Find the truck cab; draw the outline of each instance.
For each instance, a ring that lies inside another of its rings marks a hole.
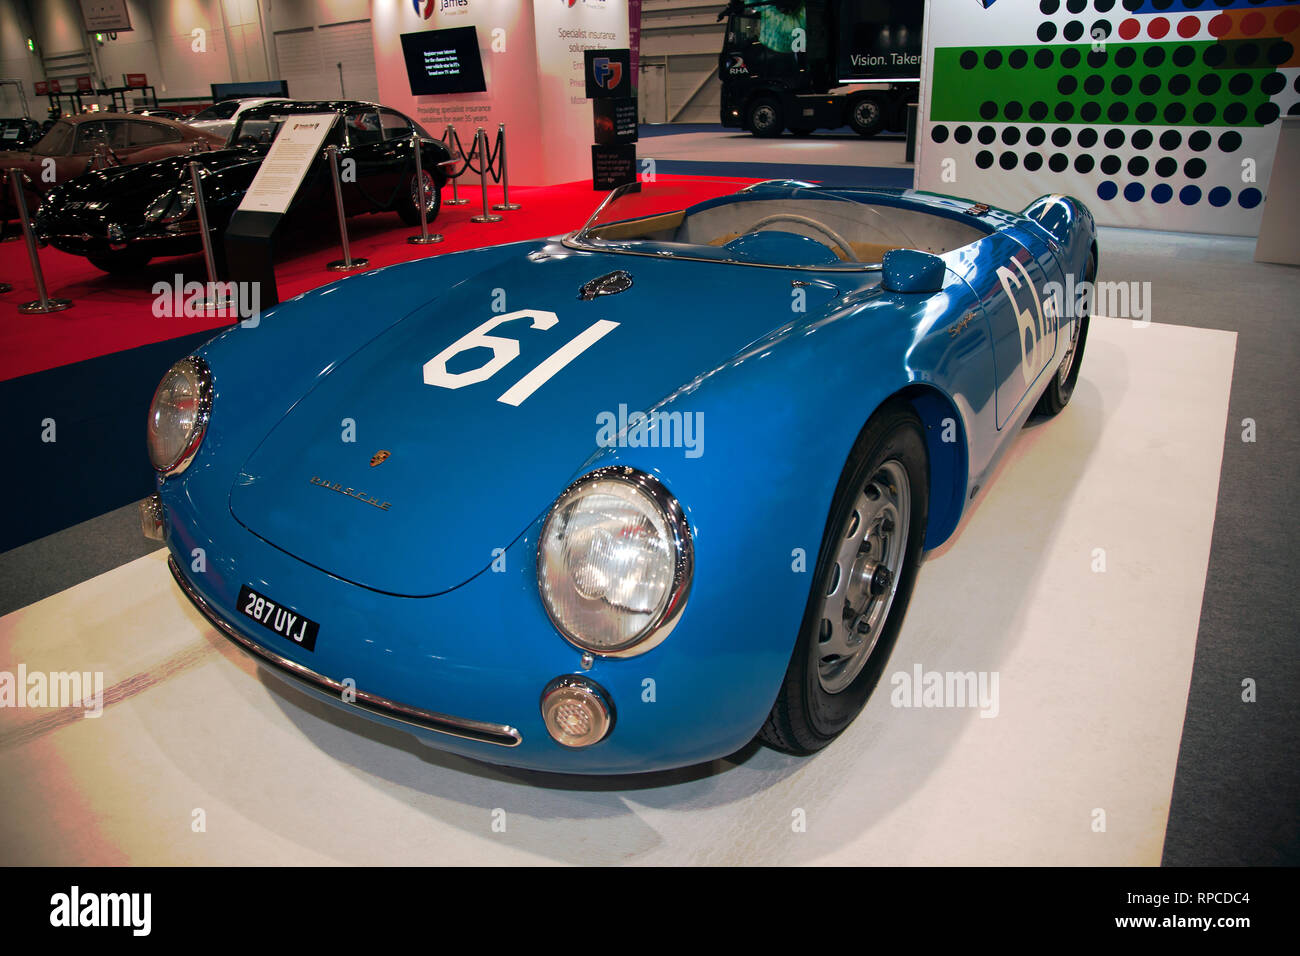
[[[786,129],[801,137],[820,129],[851,126],[858,134],[869,138],[886,129],[902,129],[906,123],[906,104],[915,101],[920,72],[921,6],[912,0],[885,3],[860,0],[733,0],[718,16],[727,22],[718,70],[722,85],[721,122],[724,127],[743,128],[760,137],[777,137]],[[885,60],[887,69],[857,67],[857,63]]]

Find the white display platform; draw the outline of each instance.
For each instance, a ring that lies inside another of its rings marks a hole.
[[[702,769],[638,779],[561,778],[497,769],[437,753],[404,736],[322,706],[267,676],[211,630],[174,586],[160,551],[0,619],[0,671],[104,670],[109,703],[98,720],[67,710],[0,709],[0,864],[490,864],[494,863],[1155,864],[1159,863],[1191,671],[1213,521],[1235,346],[1234,333],[1101,319],[1094,321],[1076,396],[1060,418],[1027,429],[956,539],[926,562],[885,681],[855,724],[822,754],[801,761],[760,747]],[[976,710],[892,707],[890,677],[919,665],[925,670],[997,672],[1000,712],[988,720]],[[1097,548],[1105,549],[1106,571],[1093,572]],[[1093,831],[1098,809],[1105,812],[1105,832]],[[199,809],[207,831],[192,829]]]

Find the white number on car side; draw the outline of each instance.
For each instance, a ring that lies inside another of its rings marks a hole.
[[[464,335],[423,365],[423,381],[428,385],[451,389],[457,389],[489,379],[521,354],[519,342],[512,338],[487,334],[505,322],[523,318],[531,319],[531,328],[546,331],[557,325],[558,317],[555,313],[543,310],[525,309],[493,317]],[[599,320],[559,349],[499,397],[497,401],[517,407],[547,381],[603,336],[617,327],[618,323],[607,320]],[[448,371],[446,363],[457,354],[475,348],[486,348],[492,351],[492,357],[479,367],[454,373]]]
[[[1016,315],[1021,348],[1021,366],[1026,386],[1031,385],[1043,368],[1052,354],[1053,348],[1047,343],[1047,336],[1055,330],[1055,310],[1050,296],[1046,316],[1036,288],[1020,261],[1013,258],[1010,263],[1019,271],[1019,276],[1006,266],[1000,266],[996,273]],[[1016,298],[1016,291],[1022,287],[1022,276],[1024,286],[1029,289],[1036,315],[1028,310],[1020,308]]]

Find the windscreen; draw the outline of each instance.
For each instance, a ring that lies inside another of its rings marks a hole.
[[[865,269],[877,266],[883,251],[904,245],[904,239],[881,212],[863,202],[796,182],[778,182],[741,185],[735,181],[709,180],[699,181],[633,183],[614,192],[569,243],[577,247],[610,252],[802,269]]]
[[[71,124],[64,122],[58,122],[45,134],[33,148],[33,152],[39,155],[52,156],[68,155],[75,135]]]

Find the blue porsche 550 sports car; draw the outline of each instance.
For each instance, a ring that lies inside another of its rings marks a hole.
[[[1057,414],[1071,398],[1087,336],[1088,312],[1062,294],[1093,280],[1098,256],[1093,217],[1077,199],[1047,195],[1016,214],[942,195],[777,182],[632,184],[612,193],[582,229],[568,236],[437,256],[366,273],[308,292],[218,336],[166,374],[149,410],[148,446],[159,489],[142,507],[147,532],[165,539],[178,585],[223,634],[262,663],[331,703],[412,732],[434,746],[491,762],[574,773],[628,773],[687,765],[731,754],[755,738],[795,755],[818,751],[850,724],[878,682],[902,623],[923,552],[945,542],[1030,413]]]

